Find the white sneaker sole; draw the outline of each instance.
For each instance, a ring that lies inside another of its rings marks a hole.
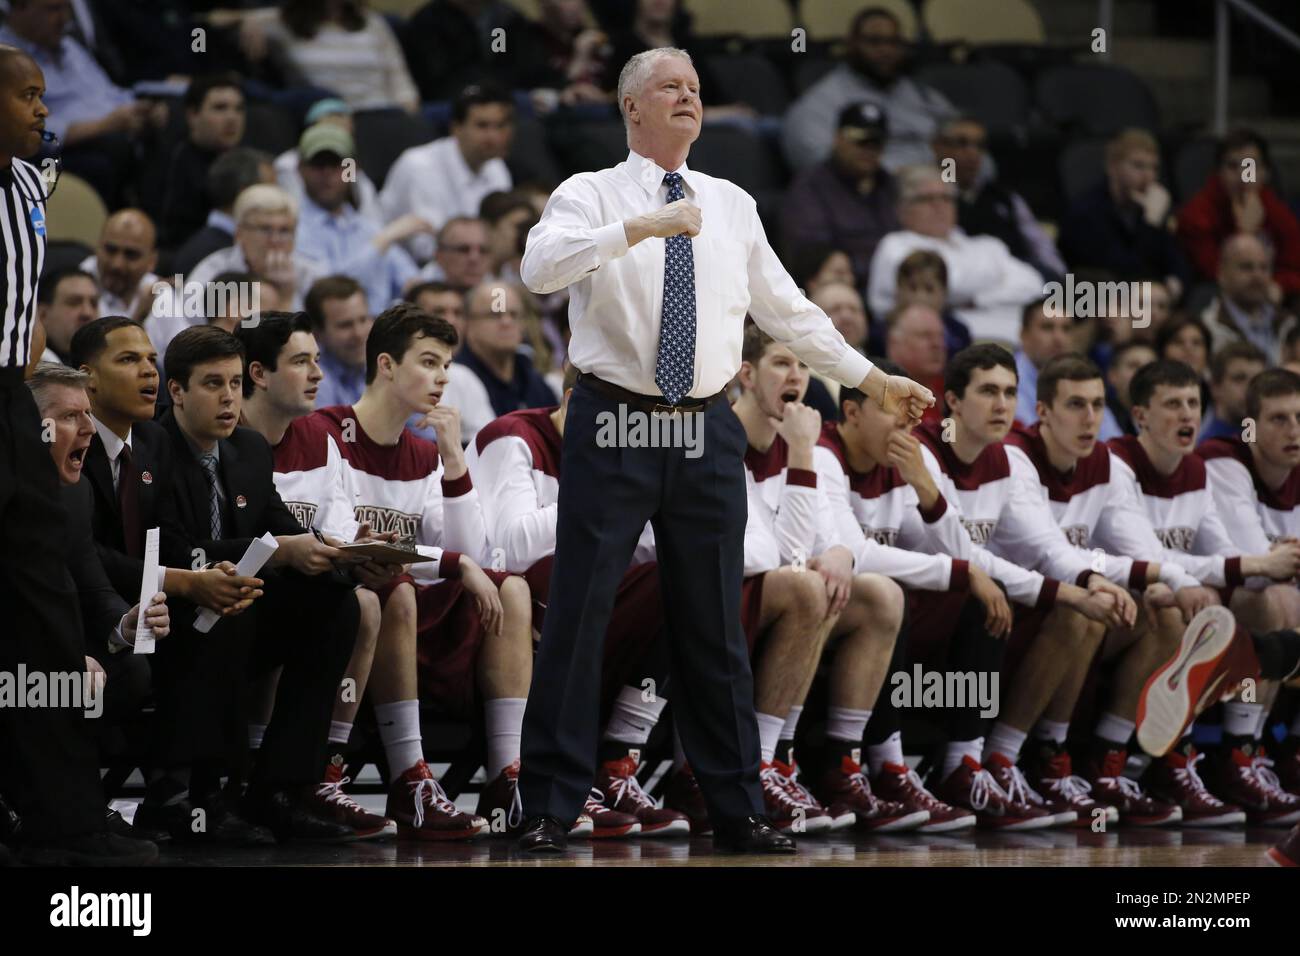
[[[1143,750],[1154,757],[1163,756],[1175,746],[1194,715],[1194,709],[1203,697],[1216,689],[1207,685],[1209,675],[1228,649],[1234,636],[1236,625],[1232,614],[1227,608],[1216,605],[1204,609],[1195,616],[1184,631],[1177,652],[1147,680],[1140,697],[1137,726],[1137,740]]]

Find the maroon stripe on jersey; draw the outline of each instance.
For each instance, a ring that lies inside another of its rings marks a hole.
[[[747,444],[744,460],[746,468],[750,470],[756,482],[761,482],[769,478],[779,475],[781,471],[787,467],[788,457],[788,446],[783,438],[778,433],[767,451],[761,451]]]
[[[286,473],[312,470],[324,467],[327,462],[330,429],[313,413],[293,420],[281,440],[273,449],[275,472]]]
[[[850,491],[862,498],[869,500],[877,498],[906,483],[893,466],[880,465],[865,473],[853,470],[848,463],[847,450],[835,422],[826,422],[823,426],[818,445],[832,451],[844,472],[848,476]]]
[[[924,522],[928,524],[934,523],[945,514],[948,506],[945,497],[940,493],[932,507],[928,509],[922,507],[918,501],[918,509]]]
[[[1045,578],[1041,588],[1038,600],[1034,607],[1044,609],[1052,607],[1055,604],[1059,588],[1060,582],[1051,578]]]
[[[1234,557],[1230,557],[1225,560],[1225,580],[1228,587],[1230,588],[1244,585],[1245,581],[1241,564],[1243,559],[1239,556]]]
[[[473,488],[470,474],[468,470],[462,475],[455,479],[448,479],[444,477],[441,482],[442,491],[444,498],[456,498],[469,493]]]
[[[953,558],[951,565],[951,572],[949,586],[949,591],[964,591],[970,588],[969,564],[967,560]]]
[[[913,430],[913,435],[930,449],[938,461],[943,472],[949,476],[958,490],[972,491],[989,482],[1009,477],[1010,468],[1005,449],[1001,443],[994,443],[984,448],[974,461],[968,464],[957,457],[951,444],[942,440],[942,422],[922,423]]]
[[[1061,472],[1053,466],[1048,456],[1040,430],[1040,422],[1027,427],[1017,424],[1007,438],[1006,443],[1019,448],[1026,454],[1035,467],[1042,483],[1048,491],[1051,500],[1064,503],[1070,501],[1072,497],[1109,481],[1110,455],[1105,444],[1096,441],[1091,455],[1078,461],[1070,472]]]
[[[1224,458],[1234,458],[1245,466],[1252,478],[1258,499],[1266,506],[1275,510],[1290,511],[1300,505],[1300,467],[1291,470],[1281,487],[1275,490],[1267,487],[1255,466],[1254,457],[1247,445],[1237,437],[1209,439],[1197,448],[1196,452],[1203,461]]]
[[[1136,437],[1125,435],[1110,440],[1108,448],[1132,468],[1143,492],[1154,497],[1168,498],[1205,488],[1207,479],[1204,461],[1195,454],[1184,455],[1174,473],[1168,476],[1162,475],[1157,471]]]
[[[444,579],[454,580],[462,578],[462,569],[460,563],[461,553],[456,551],[444,550],[439,563],[439,576]]]
[[[376,443],[362,428],[352,406],[333,406],[315,411],[310,417],[319,419],[335,438],[345,458],[358,470],[385,479],[406,481],[424,479],[435,471],[438,465],[438,450],[435,443],[416,435],[404,428],[396,445],[386,446]]]
[[[789,468],[787,472],[786,483],[790,486],[799,486],[811,488],[817,488],[817,473],[813,470],[798,468]]]
[[[491,422],[476,433],[475,444],[480,455],[492,441],[508,436],[517,437],[524,441],[532,456],[533,468],[556,479],[560,478],[560,468],[562,453],[562,437],[550,416],[557,408],[553,406],[548,408],[528,409],[508,413]]]
[[[1131,589],[1143,589],[1147,586],[1147,582],[1149,562],[1135,560],[1132,564],[1128,584]]]

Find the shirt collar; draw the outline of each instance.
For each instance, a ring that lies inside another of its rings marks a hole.
[[[644,189],[649,196],[656,196],[663,185],[663,180],[668,171],[661,168],[652,160],[630,150],[626,161],[628,175]],[[699,188],[698,174],[688,168],[684,161],[675,171],[682,176],[685,187],[693,194],[698,194]]]
[[[365,366],[355,367],[346,364],[339,358],[322,347],[321,352],[320,365],[324,367],[328,377],[333,377],[337,380],[353,379],[365,374]]]
[[[233,236],[236,225],[233,216],[215,209],[209,212],[206,222],[207,226],[220,229],[228,233]]]
[[[132,431],[128,430],[128,435],[124,441],[96,417],[92,414],[91,418],[97,433],[103,444],[107,455],[110,462],[115,462],[120,454],[123,447],[132,447]]]
[[[205,454],[211,454],[219,464],[220,458],[220,441],[216,442],[210,452],[205,452],[197,445],[187,433],[186,434],[182,428],[181,433],[184,438],[196,461],[200,461]]]

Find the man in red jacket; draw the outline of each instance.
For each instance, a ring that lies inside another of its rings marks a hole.
[[[1236,234],[1256,235],[1274,251],[1273,284],[1270,290],[1270,300],[1277,305],[1284,296],[1300,295],[1300,223],[1284,202],[1268,184],[1270,160],[1266,141],[1254,131],[1239,129],[1226,135],[1216,149],[1216,166],[1199,192],[1191,198],[1178,216],[1178,239],[1202,278],[1213,282],[1218,275],[1220,251],[1225,240]]]

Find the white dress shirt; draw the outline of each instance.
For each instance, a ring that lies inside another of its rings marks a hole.
[[[438,231],[449,219],[460,216],[477,217],[482,199],[495,191],[509,191],[512,187],[512,178],[504,160],[490,159],[476,171],[469,168],[454,137],[447,137],[403,151],[389,171],[378,199],[387,223],[409,212],[422,217]],[[433,255],[435,244],[432,236],[423,234],[413,237],[406,246],[418,263],[426,262]]]
[[[540,295],[570,286],[570,361],[577,369],[641,394],[660,395],[655,379],[664,287],[665,239],[651,237],[629,249],[623,221],[661,208],[667,201],[666,172],[651,160],[630,151],[627,160],[610,169],[574,175],[553,191],[540,221],[530,231],[520,271],[527,288]],[[702,230],[692,241],[697,309],[694,377],[688,396],[704,398],[722,391],[739,370],[745,316],[748,312],[761,329],[788,346],[813,369],[847,386],[860,386],[873,364],[847,344],[825,313],[802,294],[767,241],[753,198],[738,186],[683,166],[676,170],[683,177],[685,198],[701,209]]]
[[[99,437],[104,446],[109,463],[113,487],[116,492],[119,483],[120,463],[120,455],[123,447],[132,447],[132,433],[129,431],[125,441],[117,436],[114,432],[92,414],[92,421]]]
[[[142,278],[130,300],[121,299],[102,287],[100,282],[96,255],[91,255],[80,263],[79,268],[95,277],[96,282],[100,284],[99,299],[99,316],[121,315],[134,319],[136,308],[140,305],[141,289],[146,290],[144,294],[151,294],[152,285],[158,281],[158,275],[148,271]]]

